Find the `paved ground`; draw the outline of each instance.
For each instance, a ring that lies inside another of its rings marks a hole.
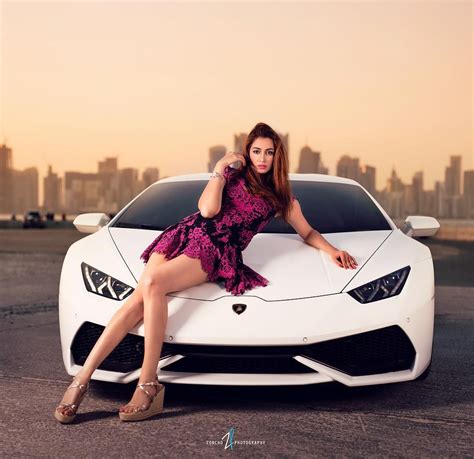
[[[294,387],[248,387],[184,386],[167,384],[164,415],[139,423],[121,423],[117,416],[117,408],[128,401],[135,385],[118,385],[93,381],[74,425],[60,425],[54,419],[53,412],[70,380],[63,367],[59,347],[59,329],[57,317],[57,291],[62,260],[68,245],[82,235],[72,230],[17,231],[0,231],[0,404],[0,456],[68,457],[151,456],[224,456],[231,453],[218,443],[231,427],[235,428],[234,441],[261,441],[261,444],[235,444],[232,453],[244,456],[322,457],[331,456],[357,457],[370,456],[473,457],[473,368],[474,327],[472,267],[474,244],[427,242],[435,258],[435,269],[437,277],[434,357],[431,375],[423,381],[350,389],[336,383]]]

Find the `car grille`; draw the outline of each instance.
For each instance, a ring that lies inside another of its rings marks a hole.
[[[410,369],[415,357],[415,350],[407,335],[396,325],[379,329],[344,337],[307,345],[293,346],[234,346],[173,344],[164,342],[162,346],[161,359],[177,353],[185,357],[161,368],[166,371],[208,373],[311,373],[315,371],[293,359],[293,356],[300,355],[350,375],[355,376],[376,374]],[[103,370],[121,372],[129,372],[141,367],[144,353],[144,338],[138,335],[128,334],[98,367]],[[105,327],[86,321],[80,328],[73,341],[71,348],[74,360],[78,365],[83,365],[89,353]]]
[[[143,337],[132,334],[127,334],[114,350],[108,355],[98,367],[101,370],[121,372],[129,372],[141,367],[144,353],[144,341]],[[71,350],[75,363],[79,365],[83,365],[88,355],[105,328],[104,326],[89,322],[85,322],[78,331],[71,346]]]
[[[352,376],[370,375],[410,369],[414,361],[416,352],[409,338],[399,326],[391,326],[384,328],[312,344],[300,353],[304,356]]]

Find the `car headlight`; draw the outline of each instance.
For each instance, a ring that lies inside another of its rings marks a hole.
[[[124,299],[132,293],[134,289],[126,284],[83,262],[82,261],[81,267],[83,278],[86,288],[90,292],[95,293],[102,296],[119,301]]]
[[[358,287],[347,292],[348,294],[361,303],[367,303],[376,301],[391,297],[399,294],[402,290],[410,271],[410,266],[405,267],[400,269],[375,280]]]

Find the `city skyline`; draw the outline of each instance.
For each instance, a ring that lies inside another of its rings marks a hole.
[[[416,170],[423,170],[426,189],[433,189],[436,180],[442,180],[447,157],[461,155],[464,169],[473,169],[472,116],[472,3],[407,2],[260,4],[217,4],[27,3],[2,3],[2,92],[0,138],[15,150],[15,169],[36,165],[44,178],[49,163],[60,176],[67,170],[92,171],[101,157],[118,156],[123,167],[158,166],[163,176],[205,171],[210,145],[232,145],[232,132],[248,132],[256,122],[265,121],[278,131],[289,135],[291,173],[297,168],[299,150],[306,144],[320,152],[332,174],[340,157],[347,154],[377,168],[377,190],[384,186],[394,164],[401,179],[408,184]]]
[[[294,162],[290,162],[290,173],[294,172],[298,174],[298,168],[301,167],[301,154],[303,150],[310,149],[311,152],[316,152],[320,154],[322,163],[328,171],[324,173],[331,175],[337,175],[338,162],[345,156],[358,160],[361,166],[371,167],[377,169],[375,188],[378,191],[382,191],[385,187],[391,175],[394,168],[397,172],[397,176],[405,183],[412,182],[413,176],[420,170],[414,170],[406,172],[409,177],[405,178],[401,175],[399,167],[394,163],[390,168],[389,174],[385,177],[380,177],[380,164],[369,164],[365,162],[363,157],[346,153],[335,159],[335,168],[327,167],[328,161],[326,156],[319,149],[315,149],[310,145],[303,145],[296,154],[292,155]],[[118,161],[122,162],[120,155],[104,154],[93,160],[90,168],[86,170],[82,170],[76,167],[67,170],[61,171],[53,164],[46,164],[46,173],[41,173],[42,168],[35,164],[29,164],[22,168],[15,167],[15,159],[16,151],[9,145],[4,143],[0,145],[9,148],[15,153],[12,157],[12,168],[16,170],[23,170],[33,168],[37,168],[40,180],[47,176],[50,166],[57,175],[64,176],[67,172],[88,173],[96,173],[98,165],[103,158],[117,158]],[[172,175],[180,175],[197,173],[202,172],[210,172],[209,167],[209,162],[212,162],[213,150],[217,151],[219,155],[223,155],[224,151],[238,151],[240,144],[236,146],[236,140],[238,136],[234,133],[234,143],[232,147],[228,147],[225,145],[216,145],[208,147],[203,163],[204,167],[200,170],[191,171],[183,168],[175,174],[160,174],[160,179]],[[441,163],[443,170],[440,176],[433,178],[433,186],[427,186],[425,171],[421,168],[424,178],[424,190],[434,190],[437,181],[443,182],[445,175],[445,170],[450,156],[459,156],[463,159],[463,155],[447,155]],[[151,167],[163,171],[160,163],[139,165],[135,164],[122,164],[122,169],[127,168],[133,168],[139,170],[145,170]],[[474,169],[474,167],[466,166],[463,161],[462,169],[467,170]],[[43,194],[41,189],[38,196],[42,202]],[[247,135],[245,133],[241,133],[239,141]],[[378,182],[383,185],[377,186]]]
[[[362,164],[366,164],[376,168],[378,170],[385,169],[389,171],[386,177],[377,177],[377,182],[382,184],[379,188],[383,187],[393,168],[399,164],[395,159],[390,166],[382,167],[387,162],[382,156],[379,163],[374,163],[368,164],[364,159],[363,155],[356,155],[348,151],[337,157],[327,156],[319,149],[310,144],[305,144],[300,147],[295,154],[291,149],[290,170],[289,172],[297,172],[299,157],[301,150],[308,147],[315,151],[320,152],[327,167],[331,170],[336,169],[338,160],[345,155],[359,159]],[[87,169],[82,169],[73,165],[66,169],[61,169],[55,165],[55,172],[63,174],[67,171],[73,171],[85,173],[94,172],[101,158],[112,157],[118,157],[123,164],[123,157],[128,158],[132,155],[129,153],[120,154],[111,152],[109,153],[98,153],[96,157],[91,157],[91,162]],[[176,175],[191,173],[206,172],[209,159],[209,149],[214,148],[212,145],[207,148],[202,158],[202,169],[186,170],[182,165],[175,174],[163,174],[163,176]],[[439,176],[433,176],[430,182],[433,186],[426,186],[426,189],[432,189],[436,181],[443,179],[444,169],[446,165],[446,161],[449,156],[460,156],[464,159],[464,155],[460,153],[447,154],[445,158],[440,158],[441,171]],[[36,167],[42,176],[46,176],[50,163],[32,163],[24,164],[19,168],[13,160],[13,168],[18,169],[23,169],[31,167]],[[158,167],[162,170],[165,170],[158,163],[154,164],[146,163],[138,165],[133,160],[125,163],[123,167],[134,167],[138,169],[144,169],[148,167]],[[398,174],[402,180],[406,182],[410,181],[416,170],[403,169],[403,173],[399,172]],[[464,166],[465,170],[474,168],[473,161],[468,161],[468,164]],[[16,150],[4,139],[2,143],[13,150],[18,154]],[[234,147],[229,147],[225,151],[234,151]],[[335,175],[335,172],[330,172],[330,175]]]
[[[49,164],[48,175],[40,180],[37,168],[31,167],[21,170],[13,168],[13,150],[5,145],[0,145],[0,213],[10,212],[14,214],[37,208],[47,212],[65,212],[72,213],[97,212],[116,213],[143,190],[161,178],[158,167],[147,167],[141,174],[138,168],[125,167],[119,168],[119,157],[106,157],[97,163],[97,169],[93,172],[66,171],[63,177],[59,176]],[[377,168],[366,164],[361,164],[360,158],[344,155],[339,158],[336,171],[331,174],[319,152],[305,146],[300,150],[297,173],[318,173],[324,175],[329,174],[354,180],[365,188],[386,210],[394,219],[416,214],[430,215],[436,217],[463,218],[474,219],[474,169],[463,169],[462,157],[458,155],[449,156],[449,165],[445,166],[444,180],[436,180],[434,189],[424,189],[424,171],[415,171],[410,182],[405,182],[398,176],[395,166],[382,189],[376,189]],[[206,170],[210,173],[228,149],[223,145],[215,145],[209,148],[209,159]],[[234,136],[234,151],[240,151],[247,134],[239,133]],[[286,148],[288,143],[288,135],[280,134]],[[44,200],[39,197],[39,190],[44,190]]]

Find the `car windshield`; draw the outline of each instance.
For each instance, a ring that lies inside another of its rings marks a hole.
[[[333,233],[363,231],[390,230],[391,226],[367,193],[361,187],[349,184],[300,180],[291,180],[292,192],[299,201],[304,215],[311,226],[321,233]],[[143,192],[137,199],[126,208],[110,226],[115,227],[162,230],[176,223],[186,216],[199,210],[196,204],[209,180],[190,180],[183,181],[156,183]],[[274,217],[261,232],[266,233],[296,233],[292,226],[284,222],[282,218]]]

